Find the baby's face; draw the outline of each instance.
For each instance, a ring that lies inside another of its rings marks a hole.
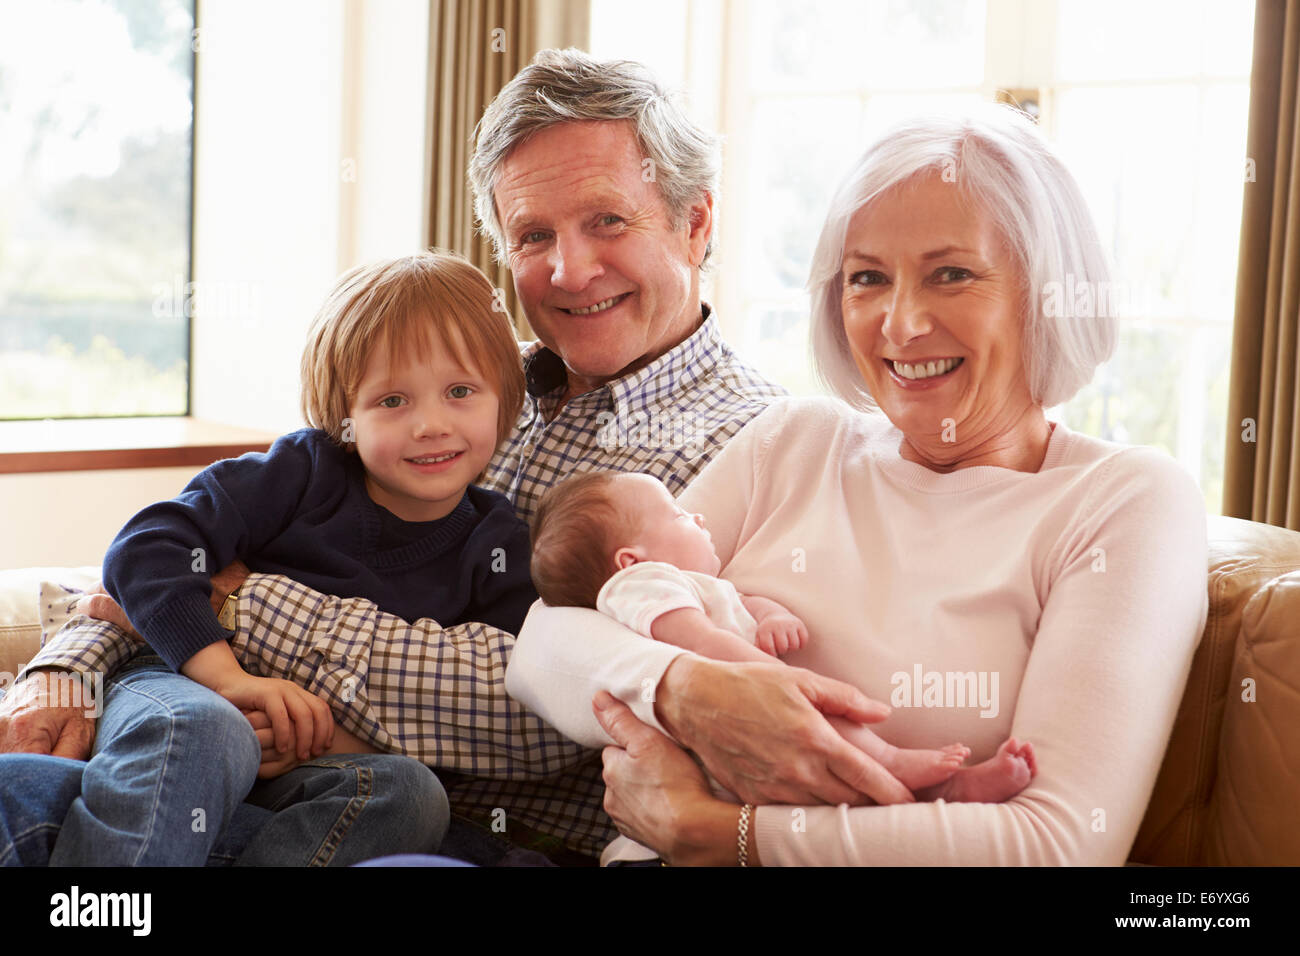
[[[665,486],[655,478],[641,474],[625,474],[615,478],[613,492],[617,501],[629,510],[641,526],[636,541],[624,543],[615,554],[615,561],[622,567],[631,562],[619,557],[629,553],[640,561],[658,561],[671,564],[680,569],[716,576],[720,570],[720,562],[701,515],[688,513],[679,506]]]

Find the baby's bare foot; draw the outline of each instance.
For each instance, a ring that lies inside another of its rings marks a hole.
[[[1032,745],[1028,743],[1021,744],[1013,737],[1004,742],[993,757],[975,766],[961,768],[945,781],[914,793],[918,800],[930,801],[942,798],[950,802],[975,802],[996,803],[1009,799],[1024,789],[1036,775],[1037,767]]]
[[[910,790],[942,784],[956,773],[970,753],[969,748],[959,744],[952,744],[936,750],[908,749],[895,748],[879,762]]]

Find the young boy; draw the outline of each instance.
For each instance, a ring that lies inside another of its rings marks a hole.
[[[478,620],[515,634],[535,596],[527,571],[528,531],[505,497],[473,486],[502,439],[513,429],[525,392],[519,349],[505,315],[493,308],[493,287],[476,268],[454,254],[422,253],[355,269],[341,278],[313,323],[302,361],[302,411],[312,426],[277,439],[269,452],[218,462],[197,475],[177,498],[150,506],[132,518],[109,548],[103,582],[145,640],[176,671],[210,688],[245,712],[261,711],[269,720],[280,759],[263,760],[260,776],[272,776],[313,755],[375,750],[334,725],[327,704],[306,688],[335,678],[339,659],[328,651],[308,655],[312,665],[295,668],[293,681],[247,674],[209,603],[209,572],[241,559],[252,571],[283,574],[324,593],[365,599],[408,621],[427,616],[448,625]],[[255,780],[227,782],[247,793]]]
[[[648,638],[670,643],[717,660],[764,661],[804,646],[809,637],[802,621],[777,602],[758,596],[740,594],[730,582],[717,577],[721,564],[701,516],[683,511],[663,484],[646,474],[589,472],[552,486],[533,515],[532,581],[548,605],[594,607]],[[956,743],[933,751],[895,748],[863,726],[837,718],[829,720],[846,739],[870,755],[920,798],[970,802],[1002,802],[1024,789],[1036,772],[1031,744],[1007,740],[994,757],[974,767],[962,768],[970,749]]]

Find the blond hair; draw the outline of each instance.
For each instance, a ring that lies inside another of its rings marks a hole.
[[[464,368],[476,370],[493,384],[498,400],[498,445],[513,432],[524,399],[525,383],[519,347],[505,310],[495,307],[498,299],[489,280],[467,260],[454,253],[435,250],[360,266],[341,276],[312,323],[301,361],[301,404],[305,421],[327,433],[338,445],[353,451],[355,445],[344,440],[345,422],[370,358],[375,349],[387,346],[390,368],[400,356],[429,356],[435,338]]]

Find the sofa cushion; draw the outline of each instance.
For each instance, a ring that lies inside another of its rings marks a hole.
[[[41,584],[45,581],[56,582],[70,589],[84,590],[94,586],[100,579],[101,570],[98,565],[76,568],[30,568],[0,572],[0,690],[8,684],[3,675],[16,675],[21,668],[41,647],[42,619],[39,606]]]

